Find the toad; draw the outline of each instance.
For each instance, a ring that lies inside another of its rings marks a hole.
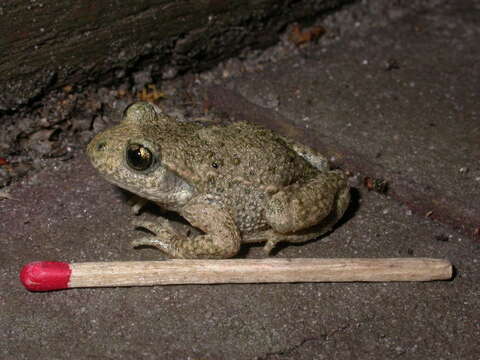
[[[169,221],[160,217],[158,222],[135,220],[134,225],[147,229],[154,234],[133,241],[134,246],[154,246],[172,258],[229,258],[237,253],[242,243],[265,242],[264,250],[269,253],[278,242],[302,242],[316,238],[329,231],[343,215],[349,203],[350,193],[345,174],[340,170],[330,170],[327,159],[316,151],[254,124],[239,122],[224,126],[215,125],[207,126],[191,122],[178,122],[152,104],[141,102],[130,105],[125,111],[121,123],[98,134],[88,145],[87,153],[93,165],[106,180],[143,198],[136,210],[148,200],[167,210],[176,212],[202,233],[192,237],[176,231]]]

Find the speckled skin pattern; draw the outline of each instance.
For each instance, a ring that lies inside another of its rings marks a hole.
[[[143,198],[154,202],[166,209],[179,213],[193,226],[201,230],[204,234],[189,237],[174,230],[168,220],[160,218],[158,222],[134,221],[135,225],[149,230],[156,235],[134,240],[134,246],[146,245],[155,246],[172,258],[226,258],[234,256],[238,252],[241,242],[253,242],[266,241],[265,249],[267,253],[280,241],[300,242],[312,239],[330,230],[342,216],[349,204],[350,193],[344,173],[338,170],[329,170],[327,160],[312,149],[282,137],[266,129],[244,122],[235,123],[228,126],[204,126],[194,123],[181,123],[163,113],[158,107],[147,103],[134,103],[126,109],[121,123],[97,135],[88,145],[87,152],[95,168],[109,181]],[[132,145],[137,148],[147,149],[153,160],[146,170],[133,169],[127,160],[127,148]],[[146,202],[140,201],[137,210]]]

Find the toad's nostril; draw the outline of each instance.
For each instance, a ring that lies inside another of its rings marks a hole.
[[[99,151],[103,151],[105,148],[107,144],[105,143],[107,142],[102,141],[100,142],[96,145],[96,150]]]

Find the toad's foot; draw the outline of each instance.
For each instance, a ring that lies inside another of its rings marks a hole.
[[[143,207],[150,201],[137,195],[133,195],[128,201],[127,203],[131,206],[132,213],[135,215],[138,215]]]
[[[280,240],[274,239],[270,239],[268,240],[267,240],[263,248],[263,250],[266,255],[270,255],[271,252],[276,245],[279,241]]]
[[[267,230],[251,234],[245,234],[241,242],[251,243],[265,242],[263,249],[265,255],[270,255],[272,251],[280,242],[297,243],[301,243],[315,239],[323,235],[331,230],[337,215],[333,213],[315,226],[297,233],[291,234],[284,234],[276,232],[272,229]]]
[[[131,223],[136,227],[146,229],[154,234],[154,236],[148,236],[140,238],[135,240],[131,243],[133,247],[146,246],[150,246],[155,247],[164,252],[168,254],[169,253],[170,245],[174,239],[177,235],[174,229],[168,223],[168,221],[157,222],[146,221],[140,220],[136,220]]]

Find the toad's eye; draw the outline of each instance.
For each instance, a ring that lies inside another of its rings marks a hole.
[[[132,143],[127,146],[126,153],[126,161],[128,166],[135,170],[140,171],[144,171],[150,168],[154,161],[154,157],[151,151],[145,146],[140,144]]]

